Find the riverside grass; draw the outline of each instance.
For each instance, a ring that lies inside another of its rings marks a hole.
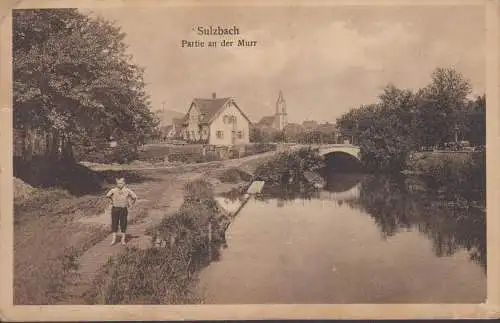
[[[210,248],[209,243],[208,231],[209,223],[214,233],[212,243],[222,242],[227,219],[219,210],[214,197],[212,185],[204,180],[197,180],[186,184],[183,204],[175,215],[164,218],[161,223],[150,231],[153,235],[151,247],[146,249],[129,248],[117,257],[109,261],[103,268],[94,282],[94,287],[87,292],[85,299],[88,304],[169,304],[196,303],[200,301],[190,291],[195,273],[209,263],[213,252],[217,252],[218,248]],[[156,241],[164,242],[156,245]]]

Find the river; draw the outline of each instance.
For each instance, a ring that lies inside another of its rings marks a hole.
[[[243,208],[226,232],[227,246],[218,252],[217,259],[201,271],[196,291],[205,304],[244,304],[285,303],[304,304],[364,303],[480,303],[486,300],[486,237],[484,212],[475,208],[460,208],[441,201],[421,183],[405,178],[396,179],[378,176],[330,174],[326,188],[318,191],[297,188],[268,191],[260,197],[253,197]],[[236,210],[241,201],[233,198],[218,197],[219,203],[229,210]]]

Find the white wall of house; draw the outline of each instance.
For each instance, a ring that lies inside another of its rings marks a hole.
[[[236,145],[249,143],[249,134],[250,126],[249,121],[245,118],[234,104],[228,103],[225,108],[210,125],[210,129],[209,144],[214,145]],[[235,131],[233,140],[233,130]],[[232,119],[235,123],[231,122]]]

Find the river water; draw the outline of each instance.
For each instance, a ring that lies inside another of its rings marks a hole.
[[[227,247],[219,251],[217,259],[200,272],[197,292],[206,304],[259,304],[268,303],[323,304],[346,303],[478,303],[486,301],[486,259],[485,214],[474,208],[459,208],[439,200],[420,183],[408,179],[335,174],[328,177],[328,187],[318,191],[305,190],[297,187],[266,192],[263,196],[251,199],[243,208],[226,232]],[[242,201],[219,196],[219,203],[229,210],[236,210]]]

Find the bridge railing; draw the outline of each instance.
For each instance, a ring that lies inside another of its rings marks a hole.
[[[310,145],[302,145],[300,146],[306,147],[323,148],[341,147],[359,148],[360,147],[352,144],[312,144]]]

